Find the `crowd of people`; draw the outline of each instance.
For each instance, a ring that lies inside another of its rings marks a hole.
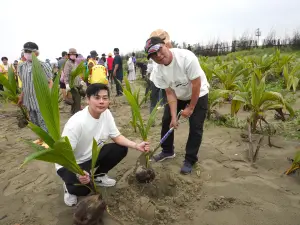
[[[107,57],[103,53],[100,58],[96,51],[92,50],[86,59],[74,48],[70,48],[68,52],[64,51],[58,59],[57,67],[51,67],[50,61],[43,62],[39,61],[47,79],[50,89],[53,85],[53,78],[60,70],[60,87],[66,103],[71,105],[71,117],[65,125],[61,136],[67,136],[73,149],[76,160],[80,167],[84,170],[86,175],[80,176],[72,173],[60,165],[56,164],[57,173],[64,182],[64,201],[69,207],[77,204],[77,196],[86,196],[90,191],[88,187],[75,185],[79,182],[85,185],[90,184],[90,169],[92,153],[92,141],[94,137],[99,146],[109,138],[113,140],[113,144],[104,144],[97,162],[98,167],[96,172],[99,176],[95,179],[97,185],[109,187],[116,184],[115,180],[108,177],[107,173],[125,157],[129,148],[144,152],[149,151],[150,147],[148,142],[136,143],[122,136],[109,109],[111,90],[109,83],[115,83],[117,97],[122,95],[123,66],[118,47],[114,49],[114,58],[110,52]],[[178,128],[178,112],[183,117],[189,119],[189,134],[185,150],[185,159],[180,170],[181,174],[191,174],[194,165],[198,160],[198,153],[202,139],[204,121],[206,117],[208,102],[209,84],[196,56],[193,52],[183,49],[173,48],[169,35],[166,31],[160,29],[151,33],[144,47],[148,62],[147,66],[141,66],[143,78],[147,81],[146,93],[151,90],[150,112],[155,107],[159,99],[163,99],[164,112],[162,120],[161,135],[162,139],[171,127]],[[20,62],[14,62],[14,66],[21,90],[18,103],[24,105],[28,109],[31,121],[47,132],[47,128],[40,112],[34,89],[32,73],[32,54],[39,55],[39,46],[31,41],[24,44]],[[175,157],[174,132],[162,143],[162,151],[158,154],[153,156],[152,160],[158,162]],[[135,54],[127,58],[128,72],[128,81],[133,82],[136,78],[136,64]],[[70,84],[71,71],[83,61],[88,75],[87,81],[84,74],[76,77],[73,85]],[[2,57],[3,64],[0,69],[5,72],[9,66],[7,57]],[[88,105],[81,109],[81,96],[85,94]],[[86,91],[82,94],[81,87],[87,85]],[[35,143],[45,146],[41,139]],[[69,92],[72,97],[68,97]]]

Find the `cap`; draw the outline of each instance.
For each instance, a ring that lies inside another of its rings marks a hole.
[[[99,55],[98,54],[95,50],[92,50],[90,53],[91,57],[93,57],[93,58]]]
[[[36,43],[32,42],[28,42],[24,44],[23,49],[24,50],[35,51],[39,50],[38,45]]]
[[[119,48],[114,48],[114,52],[119,52]]]
[[[159,44],[165,44],[164,40],[163,40],[159,37],[157,36],[156,36],[149,38],[146,42],[145,48],[144,48],[146,53],[148,54],[147,58],[149,59],[151,54],[155,53],[156,52],[160,49],[161,45]]]
[[[102,55],[102,57],[105,57],[106,56],[104,52]]]

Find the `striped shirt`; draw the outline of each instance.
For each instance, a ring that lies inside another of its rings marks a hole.
[[[18,69],[21,81],[22,81],[22,92],[24,93],[23,102],[24,106],[30,111],[32,110],[39,111],[39,108],[34,88],[32,70],[32,62],[27,61],[21,64],[20,64]],[[46,63],[40,61],[40,63],[45,74],[48,80],[48,81],[52,79],[52,71],[50,66]]]

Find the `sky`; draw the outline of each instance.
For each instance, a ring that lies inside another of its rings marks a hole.
[[[260,28],[263,39],[272,29],[276,31],[276,35],[283,38],[287,35],[292,35],[295,30],[300,30],[299,7],[300,9],[300,0],[185,0],[153,0],[149,1],[127,0],[116,0],[112,1],[94,0],[84,1],[72,0],[0,0],[1,9],[0,18],[1,23],[0,46],[0,57],[7,56],[10,62],[19,58],[24,43],[28,41],[35,42],[39,47],[41,60],[50,59],[52,63],[60,56],[62,51],[66,51],[70,48],[74,48],[86,58],[91,50],[96,50],[99,54],[112,52],[114,47],[118,47],[123,54],[143,49],[145,43],[151,32],[159,28],[167,31],[172,39],[178,43],[186,42],[192,44],[197,43],[206,44],[210,41],[216,40],[225,41],[231,41],[233,37],[239,38],[243,33],[254,34],[255,29]]]

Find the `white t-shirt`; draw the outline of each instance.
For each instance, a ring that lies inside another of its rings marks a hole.
[[[62,135],[62,137],[67,136],[69,140],[74,151],[75,158],[78,164],[84,163],[92,158],[92,149],[93,137],[99,145],[101,141],[105,141],[109,138],[114,138],[120,135],[120,133],[116,126],[114,119],[109,109],[106,110],[101,114],[99,119],[96,119],[91,116],[88,110],[88,105],[83,110],[78,112],[71,117],[65,125]],[[63,166],[55,164],[57,170]]]
[[[156,87],[163,89],[170,88],[174,90],[178,100],[190,100],[192,95],[192,85],[191,81],[199,77],[200,77],[201,81],[200,93],[199,98],[209,93],[209,84],[207,80],[206,76],[199,63],[198,59],[194,53],[188,50],[184,49],[173,48],[169,50],[173,53],[173,59],[171,63],[167,66],[159,64],[153,68],[151,80],[152,79]]]
[[[150,73],[150,78],[149,78],[153,83],[153,74],[155,70],[155,68],[156,68],[158,64],[157,63],[153,61],[152,63],[152,67]]]

